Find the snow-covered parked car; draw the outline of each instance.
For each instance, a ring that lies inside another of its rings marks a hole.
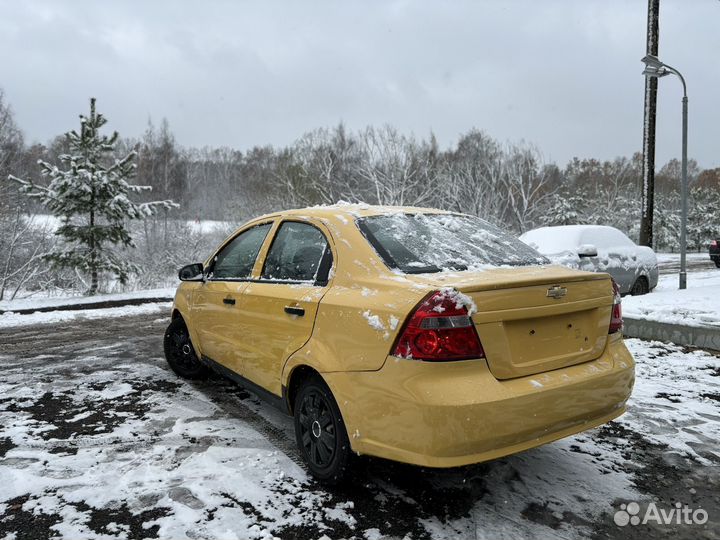
[[[651,248],[637,245],[621,231],[613,227],[594,225],[569,225],[565,226],[543,227],[526,232],[519,237],[522,241],[535,249],[555,263],[582,270],[609,273],[616,281],[622,294],[642,295],[647,293],[656,287],[658,280],[658,267],[656,255]]]

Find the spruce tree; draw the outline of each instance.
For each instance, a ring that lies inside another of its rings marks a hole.
[[[149,217],[159,208],[167,209],[179,206],[170,200],[141,203],[132,202],[128,196],[151,190],[151,186],[132,185],[131,181],[135,174],[135,150],[120,160],[114,157],[114,149],[119,135],[115,131],[110,136],[100,135],[99,130],[107,121],[103,115],[95,112],[95,98],[90,99],[90,116],[80,115],[80,132],[74,130],[65,134],[71,153],[58,156],[63,168],[40,160],[42,175],[50,180],[47,186],[39,185],[31,180],[24,180],[11,175],[10,179],[21,183],[20,191],[40,202],[55,216],[61,219],[61,225],[56,232],[64,241],[45,258],[55,267],[76,269],[90,275],[89,295],[97,293],[99,276],[103,272],[110,272],[124,285],[130,274],[138,269],[114,253],[113,246],[134,247],[127,221]]]

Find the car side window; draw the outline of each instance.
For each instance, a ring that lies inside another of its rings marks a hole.
[[[262,275],[262,279],[290,281],[316,281],[322,262],[325,258],[328,243],[323,233],[312,225],[297,222],[285,221],[281,226],[276,234],[266,259]]]
[[[238,235],[216,255],[212,271],[211,279],[219,280],[228,279],[246,279],[251,277],[253,267],[262,245],[271,227],[271,222],[253,227]]]

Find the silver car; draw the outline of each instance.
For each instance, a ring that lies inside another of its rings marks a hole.
[[[656,255],[651,248],[637,245],[623,233],[614,227],[594,225],[569,225],[565,226],[543,227],[529,231],[520,236],[521,240],[549,258],[554,263],[589,271],[609,273],[615,280],[622,294],[642,295],[647,293],[656,287],[658,280],[658,267]]]

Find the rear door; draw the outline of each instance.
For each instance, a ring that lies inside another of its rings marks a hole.
[[[193,302],[193,321],[197,326],[202,354],[238,373],[242,373],[242,358],[236,346],[241,336],[238,332],[239,301],[252,276],[252,272],[261,248],[272,227],[272,221],[252,226],[241,232],[225,244],[217,253],[206,269],[207,279],[194,293]]]
[[[328,278],[333,258],[327,232],[318,226],[305,222],[287,220],[280,224],[269,248],[259,277],[253,280],[243,292],[237,331],[243,336],[237,343],[242,350],[245,377],[276,395],[281,395],[281,373],[286,359],[305,344],[311,336],[319,302],[328,289]]]

